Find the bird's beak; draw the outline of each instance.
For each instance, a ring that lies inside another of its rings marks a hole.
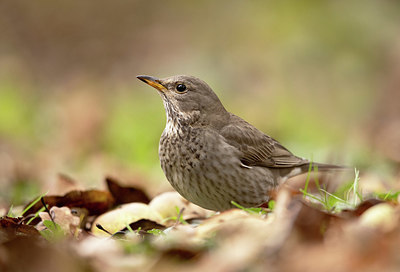
[[[138,75],[137,78],[151,86],[162,92],[164,92],[166,89],[166,87],[160,83],[162,82],[157,78],[151,76],[143,75]]]

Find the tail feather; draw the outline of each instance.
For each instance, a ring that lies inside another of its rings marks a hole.
[[[303,172],[308,172],[309,170],[314,171],[323,171],[342,170],[349,170],[353,168],[351,168],[346,166],[330,164],[310,162],[306,164],[302,166],[301,165],[302,171]]]
[[[286,179],[305,173],[309,172],[318,172],[337,171],[345,171],[353,169],[350,167],[339,165],[320,163],[309,162],[294,168],[292,168],[283,175]]]

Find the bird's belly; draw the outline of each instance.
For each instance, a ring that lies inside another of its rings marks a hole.
[[[269,169],[261,167],[252,167],[251,169],[242,167],[236,149],[222,141],[206,141],[198,141],[198,137],[183,143],[172,137],[160,141],[160,145],[159,154],[162,168],[167,178],[173,187],[184,197],[190,201],[202,207],[213,210],[225,210],[233,207],[230,201],[234,201],[242,205],[247,207],[260,205],[268,200],[267,192],[273,188],[274,180],[273,174]]]

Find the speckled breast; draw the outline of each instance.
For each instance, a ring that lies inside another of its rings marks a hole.
[[[162,168],[168,180],[174,188],[184,197],[190,201],[204,208],[215,210],[225,210],[232,207],[231,200],[235,201],[240,204],[246,206],[256,206],[269,198],[264,194],[270,185],[268,181],[271,178],[265,170],[259,167],[255,167],[248,169],[240,167],[240,161],[236,149],[226,143],[220,135],[204,129],[196,127],[186,127],[183,129],[167,125],[160,140],[159,153]]]

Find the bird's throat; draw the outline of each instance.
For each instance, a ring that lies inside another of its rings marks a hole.
[[[165,99],[163,99],[164,108],[165,108],[167,122],[166,127],[172,128],[179,127],[184,127],[195,124],[199,119],[200,115],[199,111],[195,111],[190,113],[183,112],[176,108],[177,107],[170,102]]]

